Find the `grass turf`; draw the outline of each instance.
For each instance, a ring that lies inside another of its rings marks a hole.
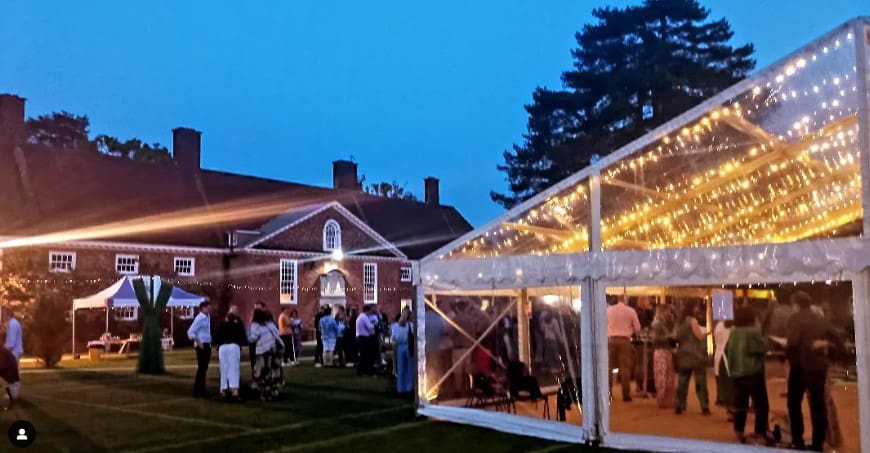
[[[458,425],[416,418],[411,403],[388,395],[390,381],[382,378],[358,378],[350,369],[315,369],[309,365],[285,369],[287,398],[276,402],[233,404],[191,398],[193,369],[185,366],[192,363],[192,353],[177,352],[167,356],[170,373],[162,376],[138,376],[133,373],[135,359],[110,361],[93,364],[83,361],[67,362],[62,369],[23,373],[22,398],[11,410],[0,415],[5,431],[13,420],[22,419],[31,421],[37,429],[37,441],[27,450],[42,452],[110,452],[133,451],[174,452],[221,451],[244,452],[289,451],[343,451],[440,452],[474,448],[485,452],[570,451],[577,447]],[[217,364],[213,363],[209,373],[209,389],[217,391]],[[243,364],[243,381],[251,371]],[[70,369],[77,366],[93,368],[89,370]]]

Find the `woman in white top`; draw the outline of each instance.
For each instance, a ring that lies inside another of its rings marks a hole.
[[[412,394],[414,388],[414,379],[412,351],[413,332],[410,317],[411,319],[411,313],[407,307],[402,312],[398,322],[394,323],[391,330],[391,338],[395,352],[396,362],[397,384],[397,394],[402,395]]]
[[[729,338],[733,322],[729,320],[720,320],[715,326],[713,332],[714,346],[714,374],[716,378],[717,395],[715,403],[717,405],[726,407],[729,418],[730,419],[733,413],[733,384],[728,372],[726,361],[724,359],[724,350]]]
[[[251,325],[248,339],[254,347],[256,358],[254,364],[252,388],[260,393],[260,400],[271,400],[279,395],[282,383],[280,364],[281,358],[278,351],[283,351],[284,345],[277,328],[268,313],[262,310],[255,310],[253,321]],[[277,369],[273,365],[276,360],[278,365]]]

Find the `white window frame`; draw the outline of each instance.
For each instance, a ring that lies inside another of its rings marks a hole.
[[[138,275],[140,262],[139,259],[139,255],[127,254],[116,254],[115,259],[115,269],[118,274],[123,275]],[[121,270],[120,267],[121,265],[119,261],[123,259],[134,259],[133,267],[133,271],[129,271]]]
[[[400,281],[403,282],[411,282],[413,273],[412,272],[412,267],[408,266],[405,266],[400,268]]]
[[[114,316],[115,320],[120,321],[134,321],[138,320],[138,307],[132,306],[127,307],[120,307],[114,308]]]
[[[363,263],[363,302],[366,304],[376,304],[378,300],[378,296],[377,263]]]
[[[400,314],[402,310],[403,311],[405,307],[407,307],[413,310],[413,299],[409,298],[402,298],[400,301]]]
[[[177,275],[187,277],[191,277],[195,276],[195,264],[196,260],[192,257],[174,257],[173,262],[173,267],[174,271]],[[179,270],[179,263],[185,261],[190,261],[189,272],[183,272]]]
[[[341,236],[341,226],[335,219],[328,219],[324,225],[323,230],[323,250],[328,251],[341,250],[342,245]],[[332,244],[329,243],[329,239],[327,233],[331,227],[334,229],[334,235],[332,239]]]
[[[179,307],[175,309],[175,314],[178,319],[183,320],[188,320],[192,319],[196,316],[197,312],[197,307],[191,306],[182,306],[184,307]]]
[[[60,251],[49,251],[48,267],[49,272],[56,273],[68,273],[74,271],[76,267],[76,252]],[[59,264],[69,264],[68,268],[52,266],[56,263]],[[61,257],[69,257],[69,260],[55,260]]]
[[[279,266],[279,303],[283,305],[290,304],[294,305],[298,303],[298,261],[291,259],[281,259]]]

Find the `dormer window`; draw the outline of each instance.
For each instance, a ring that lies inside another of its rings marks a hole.
[[[340,226],[337,221],[330,219],[325,223],[323,231],[323,250],[326,251],[341,250],[341,231]]]

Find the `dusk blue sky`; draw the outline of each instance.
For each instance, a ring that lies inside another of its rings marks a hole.
[[[440,177],[443,203],[455,206],[476,226],[502,212],[489,198],[490,189],[506,190],[503,174],[495,170],[504,149],[521,140],[527,118],[523,109],[536,85],[558,87],[560,72],[570,67],[575,32],[591,19],[592,8],[605,5],[624,6],[638,1],[496,0],[443,0],[435,2],[388,0],[352,1],[321,0],[270,2],[160,1],[136,2],[96,1],[83,2],[53,1],[4,2],[0,14],[0,91],[26,96],[29,117],[61,109],[90,116],[93,132],[171,144],[171,128],[183,125],[203,131],[203,167],[324,186],[331,185],[331,161],[352,156],[369,181],[396,180],[421,196],[424,176]],[[727,17],[736,32],[734,44],[755,43],[760,68],[854,16],[870,14],[869,0],[791,0],[706,0],[701,3],[712,10],[712,17]]]

